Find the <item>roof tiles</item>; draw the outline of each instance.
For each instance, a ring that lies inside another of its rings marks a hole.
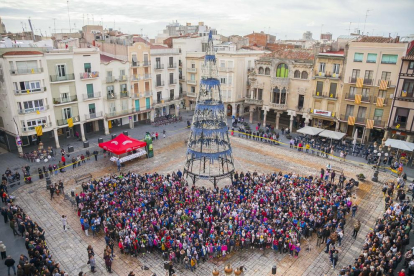
[[[9,51],[11,52],[7,52],[2,55],[5,56],[10,56],[27,55],[42,55],[43,53],[39,51]]]
[[[364,42],[381,43],[397,43],[400,41],[396,38],[387,37],[375,36],[364,36],[360,38],[357,42]]]
[[[314,55],[313,50],[293,49],[282,49],[273,52],[269,54],[265,55],[265,57],[272,58],[290,59],[293,60],[312,60],[314,59]]]

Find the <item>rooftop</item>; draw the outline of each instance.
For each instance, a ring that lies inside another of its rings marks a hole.
[[[42,55],[43,53],[39,51],[11,51],[4,53],[3,56],[10,56],[27,55]]]
[[[122,60],[118,59],[102,54],[100,54],[100,62],[103,63],[108,63],[112,61],[118,61],[125,62]]]
[[[363,36],[356,41],[357,42],[363,42],[380,43],[399,43],[399,37],[395,38],[388,37],[374,36]]]
[[[333,51],[321,52],[317,55],[321,55],[336,56],[344,56],[344,50],[339,50],[341,51]]]
[[[314,55],[313,50],[293,49],[281,49],[265,55],[264,57],[271,58],[291,59],[292,60],[312,60],[314,59]]]

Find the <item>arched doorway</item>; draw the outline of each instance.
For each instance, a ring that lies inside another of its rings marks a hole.
[[[227,116],[232,116],[232,106],[233,105],[229,104],[227,106]]]

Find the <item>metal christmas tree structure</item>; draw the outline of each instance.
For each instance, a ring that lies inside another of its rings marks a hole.
[[[184,175],[193,179],[193,183],[200,179],[210,180],[216,186],[218,180],[228,177],[231,179],[234,172],[234,167],[232,155],[232,150],[229,138],[226,114],[220,91],[220,84],[213,45],[212,33],[210,31],[204,63],[202,67],[202,75],[200,83],[200,90],[198,96],[187,147],[187,158],[184,169]]]

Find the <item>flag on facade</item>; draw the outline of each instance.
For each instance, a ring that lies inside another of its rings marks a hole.
[[[363,78],[357,78],[356,87],[361,88],[363,87]]]
[[[68,120],[67,118],[68,127],[73,127],[73,118],[69,118]]]
[[[356,94],[355,97],[355,102],[356,104],[360,104],[361,103],[362,95],[358,94]]]
[[[371,119],[367,119],[366,126],[367,129],[373,129],[374,124],[374,120]]]
[[[42,126],[36,126],[35,129],[37,137],[38,136],[42,136],[43,132],[42,131]]]
[[[354,125],[355,123],[355,117],[353,116],[349,116],[348,119],[348,125]]]
[[[376,106],[379,107],[383,107],[384,103],[384,98],[378,97],[377,96]]]
[[[388,81],[386,80],[380,80],[379,90],[386,90],[388,87]]]

